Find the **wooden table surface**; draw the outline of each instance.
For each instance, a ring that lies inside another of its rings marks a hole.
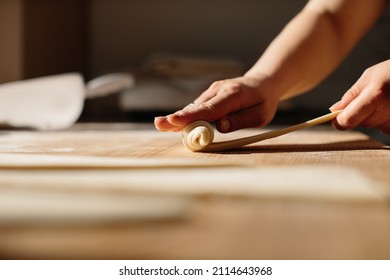
[[[182,146],[180,133],[160,133],[150,128],[133,124],[79,124],[67,131],[49,132],[19,131],[0,131],[0,258],[7,259],[255,259],[390,259],[390,148],[358,132],[340,132],[328,127],[316,127],[227,152],[217,153],[191,153]],[[218,135],[216,140],[240,137],[259,132],[254,130],[247,130],[228,135]]]

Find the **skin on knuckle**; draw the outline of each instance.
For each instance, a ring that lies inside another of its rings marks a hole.
[[[218,92],[221,87],[221,85],[222,85],[224,81],[219,80],[221,81],[216,81],[212,83],[209,87],[207,91]]]
[[[242,84],[239,83],[234,81],[227,81],[223,86],[221,89],[222,94],[226,95],[227,96],[234,96],[238,94],[242,91],[243,88]]]
[[[369,80],[373,75],[375,71],[375,66],[371,66],[371,67],[366,68],[363,72],[359,79],[359,81],[364,80]]]
[[[216,111],[216,106],[213,102],[207,101],[209,102],[205,102],[200,105],[199,104],[198,110],[199,110],[203,111],[207,113],[207,115],[209,115],[211,116],[215,114],[217,110]]]
[[[362,78],[368,76],[372,70],[371,71],[371,67],[367,68],[363,71],[363,72],[361,76]]]
[[[358,92],[357,85],[355,84],[350,88],[349,88],[342,98],[342,100],[349,99],[355,99],[359,94],[359,90]]]

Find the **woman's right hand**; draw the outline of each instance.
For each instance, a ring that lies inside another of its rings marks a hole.
[[[354,128],[359,125],[371,128],[375,128],[385,133],[390,134],[390,60],[386,60],[367,69],[360,78],[344,95],[341,100],[332,106],[330,110],[343,110],[333,122],[335,127],[342,130]]]

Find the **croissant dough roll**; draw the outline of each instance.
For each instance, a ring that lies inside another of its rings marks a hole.
[[[186,126],[182,132],[182,141],[185,147],[191,151],[199,151],[203,150],[207,147],[213,142],[214,138],[214,129],[210,123],[203,121],[196,121]]]

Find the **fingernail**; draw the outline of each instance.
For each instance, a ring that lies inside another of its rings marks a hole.
[[[221,130],[224,132],[226,132],[230,131],[230,121],[226,118],[225,118],[221,120],[220,123]]]

